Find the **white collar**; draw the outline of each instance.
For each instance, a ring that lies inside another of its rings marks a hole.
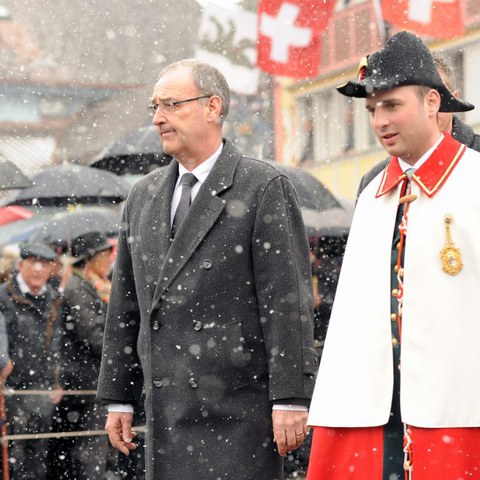
[[[178,184],[184,173],[190,173],[194,174],[200,185],[204,182],[213,168],[214,165],[221,153],[223,148],[223,142],[221,142],[219,148],[215,151],[213,155],[203,162],[190,172],[182,165],[179,162],[179,173],[177,183]]]

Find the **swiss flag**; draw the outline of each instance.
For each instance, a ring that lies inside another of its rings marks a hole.
[[[286,76],[296,78],[306,78],[318,75],[320,62],[321,33],[326,29],[333,12],[335,0],[260,0],[258,7],[258,36],[257,61],[259,68],[271,74]]]
[[[464,32],[464,9],[463,0],[383,0],[382,5],[384,19],[396,27],[402,29],[410,30],[420,36],[424,36],[441,39],[450,39],[453,37],[462,35]]]

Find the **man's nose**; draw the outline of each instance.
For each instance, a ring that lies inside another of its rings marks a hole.
[[[388,125],[389,121],[388,115],[385,113],[383,109],[379,108],[378,108],[372,113],[371,118],[371,123],[373,128],[376,129],[380,129]]]
[[[157,108],[153,117],[152,122],[153,125],[158,125],[165,122],[166,120],[165,113],[159,108]]]

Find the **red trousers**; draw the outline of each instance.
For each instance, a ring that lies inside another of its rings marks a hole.
[[[315,427],[314,429],[307,480],[383,480],[383,427],[357,428],[335,428]],[[413,444],[412,464],[413,462],[412,480],[480,480],[480,428],[425,429],[425,428],[410,427]]]

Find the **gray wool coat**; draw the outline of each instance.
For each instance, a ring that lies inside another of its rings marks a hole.
[[[297,198],[289,179],[272,165],[242,156],[227,140],[212,171],[200,189],[174,239],[170,241],[170,205],[178,170],[176,161],[153,172],[135,185],[125,205],[107,320],[97,396],[104,402],[138,402],[144,386],[147,423],[146,478],[159,480],[198,479],[272,480],[283,478],[281,460],[272,441],[271,403],[278,400],[299,399],[307,405],[312,393],[317,362],[313,341],[313,307],[308,245]]]

